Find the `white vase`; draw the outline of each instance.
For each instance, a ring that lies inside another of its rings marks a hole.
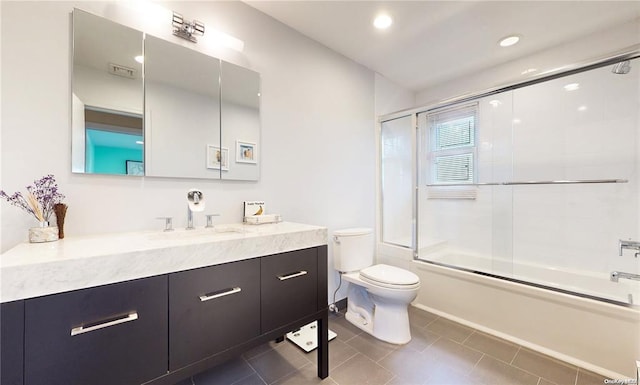
[[[58,227],[53,226],[49,226],[49,222],[41,222],[39,227],[33,227],[29,229],[29,242],[34,243],[50,242],[58,240]]]

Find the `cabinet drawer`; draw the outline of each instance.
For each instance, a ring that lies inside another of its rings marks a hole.
[[[0,384],[5,385],[23,385],[23,359],[24,343],[23,339],[24,335],[24,301],[20,300],[1,304],[0,309],[0,340],[1,344],[0,355]]]
[[[318,296],[317,249],[313,248],[284,253],[261,258],[261,277],[262,299],[261,307],[262,321],[261,326],[264,333],[313,313],[318,310]]]
[[[171,371],[210,356],[230,347],[260,335],[260,259],[247,260],[171,274],[169,278],[169,345],[170,354],[169,365]]]
[[[130,385],[139,384],[164,374],[167,370],[167,276],[160,276],[25,300],[25,385]]]

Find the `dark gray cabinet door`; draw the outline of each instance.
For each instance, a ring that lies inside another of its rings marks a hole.
[[[318,265],[317,256],[318,252],[316,248],[293,251],[261,258],[261,286],[262,300],[261,304],[262,334],[318,311]]]
[[[175,370],[258,336],[260,331],[260,259],[251,259],[242,261],[170,274],[169,279],[169,294],[170,356],[169,365],[171,370]]]
[[[24,301],[21,300],[12,302],[2,303],[0,307],[0,384],[5,385],[23,385],[23,364],[24,342]]]
[[[25,305],[25,385],[136,385],[167,373],[168,350],[167,335],[167,276],[159,276],[26,300]]]

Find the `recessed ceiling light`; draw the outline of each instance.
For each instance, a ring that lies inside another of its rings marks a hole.
[[[390,16],[385,14],[380,14],[375,18],[373,23],[376,28],[379,29],[385,29],[391,26],[392,22],[392,20]]]
[[[587,106],[583,105],[577,108],[577,110],[581,112],[585,111],[587,110]]]
[[[489,105],[490,103],[494,108],[497,107],[502,104],[502,102],[496,99],[489,101]]]
[[[531,73],[539,71],[535,68],[529,68],[521,72],[522,75],[525,75]]]
[[[521,120],[517,118],[515,118],[511,121],[515,124],[520,124],[521,122]]]
[[[572,83],[564,86],[564,89],[567,91],[574,91],[579,89],[580,87],[579,83]]]
[[[144,61],[144,57],[143,55],[139,55],[134,57],[135,61],[139,63],[143,63]]]
[[[520,38],[520,36],[516,35],[511,35],[504,38],[503,38],[499,41],[499,45],[502,47],[506,47],[511,46],[519,42]]]

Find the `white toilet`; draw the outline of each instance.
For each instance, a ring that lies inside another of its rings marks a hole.
[[[346,319],[361,329],[379,339],[393,344],[405,344],[411,340],[408,312],[408,305],[416,298],[420,285],[419,277],[412,272],[396,267],[383,264],[373,265],[374,255],[373,232],[368,228],[355,228],[335,231],[333,236],[334,246],[334,268],[343,273],[342,278],[350,283],[348,291]]]

